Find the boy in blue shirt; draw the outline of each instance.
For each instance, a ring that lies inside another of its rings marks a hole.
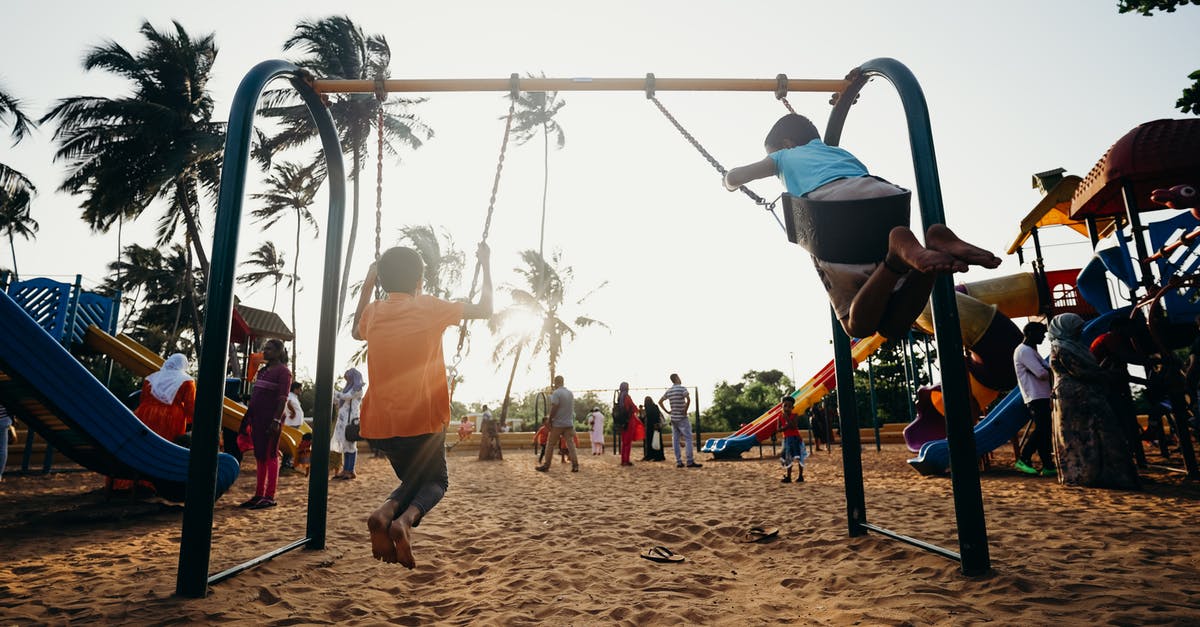
[[[896,226],[889,233],[887,255],[880,262],[865,264],[837,263],[812,257],[841,325],[851,337],[867,337],[877,332],[886,337],[897,337],[907,332],[928,301],[936,274],[965,272],[971,264],[994,269],[1002,261],[990,252],[961,240],[944,224],[935,224],[926,231],[924,246],[907,226]],[[789,114],[778,120],[768,134],[764,144],[768,155],[764,160],[730,170],[723,180],[727,189],[733,191],[750,181],[775,176],[781,178],[792,196],[824,201],[848,201],[886,197],[903,194],[905,190],[869,173],[864,165],[845,149],[823,144],[815,125],[803,115]]]

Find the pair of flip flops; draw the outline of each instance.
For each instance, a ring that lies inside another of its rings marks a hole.
[[[743,534],[742,541],[748,543],[755,543],[762,542],[777,537],[779,533],[779,528],[775,527],[751,526]]]
[[[673,552],[669,549],[663,546],[655,546],[643,551],[640,555],[641,557],[648,560],[661,563],[674,563],[683,562],[685,558]]]

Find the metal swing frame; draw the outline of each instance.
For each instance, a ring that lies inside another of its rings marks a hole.
[[[213,252],[206,305],[208,317],[202,339],[192,446],[175,594],[188,597],[205,597],[208,586],[296,548],[323,549],[326,543],[328,478],[325,472],[310,475],[305,536],[233,568],[209,576],[225,361],[225,344],[230,332],[238,241],[256,105],[267,84],[279,78],[290,81],[313,117],[328,165],[329,203],[316,375],[313,466],[322,469],[328,464],[331,427],[338,299],[345,204],[345,170],[333,118],[320,100],[323,93],[376,93],[378,80],[313,80],[308,73],[290,62],[270,59],[253,67],[239,84],[231,107],[215,224]],[[843,456],[849,535],[858,536],[873,531],[959,561],[964,575],[979,575],[991,569],[968,398],[969,386],[963,362],[960,330],[951,277],[939,275],[932,290],[933,315],[944,388],[960,554],[868,523],[862,479],[861,447],[853,393],[850,342],[832,312],[839,412],[843,422]],[[945,221],[927,108],[921,88],[908,68],[894,59],[880,58],[863,63],[844,79],[825,80],[769,79],[691,79],[653,78],[653,91],[767,91],[785,95],[789,91],[834,93],[834,107],[824,136],[827,144],[836,145],[851,105],[866,82],[877,75],[888,79],[899,92],[907,120],[924,227]],[[385,92],[512,91],[518,81],[520,91],[650,91],[650,78],[508,78],[500,79],[431,79],[382,81]]]

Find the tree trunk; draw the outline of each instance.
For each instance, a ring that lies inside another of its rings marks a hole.
[[[481,437],[479,460],[497,460],[502,459],[502,452],[497,425],[494,421],[489,425],[485,425]],[[507,424],[507,418],[510,405],[510,396],[515,375],[524,344],[520,344],[517,348],[514,358],[501,409],[499,425]]]
[[[548,191],[548,130],[543,122],[544,154],[544,166],[543,189],[541,220],[539,236],[539,258],[541,266],[540,270],[537,297],[540,299],[544,298],[544,294],[547,274],[544,251],[545,220],[547,211]]]
[[[177,183],[179,187],[178,193],[180,198],[184,199],[183,214],[189,242],[196,255],[196,259],[200,266],[202,274],[211,281],[209,261],[201,243],[198,225],[190,204],[186,199],[190,197],[187,193],[187,186],[183,180]]]
[[[192,312],[192,319],[191,324],[194,336],[193,345],[193,350],[195,355],[199,355],[202,335],[203,334],[195,287],[196,285],[193,274],[191,250],[189,247],[186,262],[185,280],[186,284],[184,287]]]
[[[298,352],[297,347],[298,335],[296,317],[296,304],[298,273],[299,248],[300,244],[301,217],[299,209],[296,210],[296,230],[292,281],[291,318],[293,337],[292,357],[293,373],[298,366]]]
[[[520,344],[517,348],[514,358],[512,369],[511,369],[501,410],[501,424],[507,424],[508,411],[510,404],[510,397],[512,387],[520,357],[524,348],[524,344]]]
[[[359,166],[361,161],[360,150],[357,135],[354,139],[352,186],[352,219],[346,253],[346,260],[343,268],[338,301],[338,325],[342,324],[350,271],[354,250],[359,219],[359,188],[360,170]],[[363,289],[370,289],[364,285]]]
[[[17,268],[17,261],[15,253],[15,246],[13,234],[10,228],[8,232],[8,237],[10,245],[10,250],[12,255],[13,271],[12,270],[13,276],[12,282],[17,282],[19,279],[19,274]]]

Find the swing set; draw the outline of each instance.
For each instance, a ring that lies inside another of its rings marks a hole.
[[[873,77],[884,77],[897,89],[906,117],[924,227],[945,221],[927,108],[921,88],[908,68],[894,59],[879,58],[853,69],[844,79],[744,79],[628,78],[569,78],[443,79],[318,80],[294,64],[279,60],[264,61],[247,72],[235,94],[230,113],[214,231],[215,235],[206,307],[209,315],[202,341],[192,445],[175,594],[188,597],[205,597],[209,586],[294,549],[324,550],[326,542],[328,474],[315,472],[310,476],[305,536],[230,569],[209,576],[226,343],[230,331],[237,248],[256,105],[267,84],[278,79],[288,80],[312,114],[327,162],[329,203],[318,339],[312,467],[327,467],[332,419],[334,369],[345,201],[345,168],[336,129],[321,95],[331,93],[374,93],[379,101],[380,130],[384,103],[388,93],[479,92],[509,92],[512,97],[481,241],[487,241],[517,97],[521,91],[641,91],[718,172],[726,171],[656,98],[659,91],[772,91],[789,111],[788,92],[831,92],[833,108],[824,136],[825,144],[838,145],[846,116],[864,85]],[[970,415],[968,378],[960,356],[963,352],[952,277],[939,275],[932,291],[933,318],[943,382],[959,553],[867,523],[850,341],[831,309],[839,411],[843,424],[843,458],[849,536],[875,532],[958,561],[965,576],[987,573],[990,563],[980,484]],[[382,161],[377,166],[376,251],[379,255],[382,205]],[[452,387],[467,337],[465,323],[460,327],[457,353],[447,370]],[[779,199],[768,201],[745,187],[740,190],[755,203],[773,213]],[[473,301],[481,268],[477,263],[469,297]],[[383,152],[382,129],[377,146]]]

